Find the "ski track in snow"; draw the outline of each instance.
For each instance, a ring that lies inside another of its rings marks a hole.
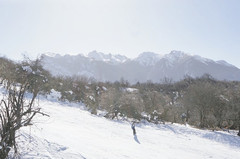
[[[128,158],[135,159],[157,159],[161,158],[172,159],[200,159],[205,158],[228,159],[237,159],[240,155],[240,137],[238,137],[236,131],[226,132],[203,130],[196,129],[189,126],[168,123],[164,125],[162,124],[157,125],[151,124],[136,124],[137,137],[132,135],[131,123],[124,121],[115,121],[109,120],[103,117],[99,117],[91,114],[82,107],[75,104],[62,103],[44,100],[40,100],[40,105],[45,113],[51,116],[47,117],[39,115],[34,120],[36,125],[29,127],[24,127],[18,132],[20,137],[18,138],[19,144],[19,153],[18,157],[22,159],[71,159],[111,159],[115,158],[124,159]]]

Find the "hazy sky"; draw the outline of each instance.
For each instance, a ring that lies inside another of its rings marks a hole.
[[[35,57],[41,53],[50,52],[65,54],[77,54],[81,53],[85,54],[91,51],[95,50],[106,53],[118,54],[122,54],[132,58],[145,51],[149,51],[161,54],[169,53],[172,50],[180,50],[190,54],[195,54],[216,60],[225,60],[235,65],[240,68],[240,0],[0,0],[0,54],[11,58],[18,59],[24,53],[31,57]]]

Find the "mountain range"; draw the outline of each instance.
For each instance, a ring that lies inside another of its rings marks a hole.
[[[143,82],[150,80],[153,82],[160,82],[162,79],[167,78],[177,81],[183,79],[187,75],[193,77],[193,78],[202,76],[204,74],[209,74],[216,79],[221,80],[235,80],[240,81],[240,69],[230,64],[223,60],[219,61],[216,61],[209,59],[196,55],[190,55],[185,53],[181,51],[171,51],[169,54],[161,55],[151,52],[145,52],[141,54],[136,58],[132,59],[122,55],[105,54],[97,51],[93,51],[85,55],[80,54],[76,55],[63,55],[48,53],[42,55],[42,60],[44,68],[51,72],[55,76],[61,75],[66,76],[70,76],[77,75],[95,78],[96,80],[101,81],[109,81],[113,82],[121,79],[122,78],[129,81],[130,83]]]

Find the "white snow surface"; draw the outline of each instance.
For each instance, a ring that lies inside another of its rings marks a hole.
[[[51,93],[47,95],[47,99],[49,99],[51,101],[58,101],[61,97],[61,93],[56,91],[53,89],[51,89]]]
[[[30,66],[22,66],[22,69],[28,72],[28,73],[32,73],[32,70]]]
[[[137,92],[139,90],[135,88],[126,88],[125,90],[128,92]]]
[[[44,112],[50,115],[49,117],[39,115],[34,120],[34,126],[22,128],[18,133],[21,136],[18,138],[19,152],[19,157],[23,159],[85,159],[156,159],[160,158],[169,159],[201,159],[205,158],[226,159],[238,159],[240,155],[240,137],[236,136],[237,131],[226,132],[202,130],[183,125],[166,123],[165,125],[142,124],[136,124],[136,128],[137,136],[133,136],[131,127],[129,122],[125,121],[114,121],[101,117],[93,115],[86,111],[83,106],[76,104],[53,102],[46,100],[39,100],[40,104]]]

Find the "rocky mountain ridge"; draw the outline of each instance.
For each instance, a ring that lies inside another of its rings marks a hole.
[[[172,51],[168,54],[164,55],[160,55],[155,53],[149,52],[144,52],[134,59],[127,58],[126,56],[120,55],[105,54],[97,51],[93,51],[86,55],[79,54],[77,55],[66,55],[62,56],[58,54],[43,54],[43,64],[44,68],[50,71],[53,75],[58,76],[56,75],[70,76],[77,75],[91,77],[97,80],[102,81],[109,81],[113,82],[119,80],[123,78],[127,80],[131,83],[141,82],[145,82],[149,80],[153,82],[159,82],[165,78],[169,78],[175,81],[181,80],[187,75],[193,77],[199,77],[206,73],[210,75],[219,80],[240,80],[240,69],[230,64],[223,60],[219,61],[216,61],[209,59],[196,55],[190,55],[185,53],[181,51]]]

